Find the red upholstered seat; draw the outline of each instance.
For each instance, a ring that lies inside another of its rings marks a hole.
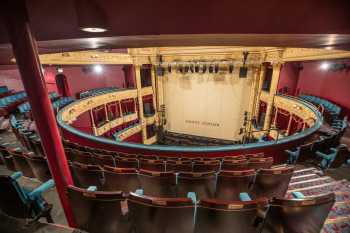
[[[138,169],[139,167],[139,161],[137,159],[133,158],[127,158],[115,157],[116,166],[119,168],[133,168]]]
[[[164,172],[166,169],[166,165],[165,161],[160,160],[146,159],[139,159],[139,168],[141,169],[153,171],[157,171]]]
[[[263,158],[250,158],[248,164],[249,169],[257,169],[255,170],[262,169],[267,169],[271,167],[273,163],[273,158],[271,157],[267,157]]]
[[[228,200],[239,200],[239,194],[243,192],[249,193],[253,187],[254,181],[256,174],[254,169],[249,170],[235,171],[222,171],[218,174],[216,188],[216,192],[215,196],[217,199]]]
[[[75,185],[82,188],[87,188],[90,186],[96,186],[98,190],[102,189],[103,185],[103,172],[100,166],[92,165],[88,165],[76,162],[75,162],[70,166],[72,166],[72,170],[74,174],[72,178],[76,178],[76,180],[74,180]]]
[[[225,159],[225,161],[224,159],[221,166],[221,170],[233,171],[242,170],[247,170],[248,168],[248,160],[246,159],[233,159],[229,160]]]
[[[188,160],[182,161],[184,160],[168,160],[166,163],[166,169],[167,171],[180,172],[192,172],[192,161]]]
[[[50,179],[51,179],[51,175],[48,164],[46,158],[40,156],[30,155],[25,157],[33,172],[36,178],[40,180],[41,182],[45,182]]]
[[[320,233],[324,223],[335,201],[335,195],[332,193],[324,195],[311,197],[304,199],[294,199],[292,200],[275,198],[271,201],[271,205],[265,222],[264,227],[263,233],[286,233],[284,232],[297,233],[301,232],[304,233]]]
[[[201,200],[197,208],[197,211],[195,225],[195,233],[260,233],[262,226],[260,219],[266,212],[268,205],[268,201],[266,198],[263,198],[251,201],[227,201],[211,199],[207,199]]]
[[[103,165],[109,166],[116,167],[116,164],[113,156],[111,155],[94,154],[93,153],[92,160],[94,165],[96,165],[105,166]]]
[[[195,208],[191,199],[185,198],[163,198],[137,195],[132,192],[128,198],[128,203],[131,219],[135,228],[137,233],[193,233],[194,215]]]
[[[6,149],[6,145],[1,145],[0,148],[1,157],[2,157],[4,165],[5,165],[8,170],[12,171],[16,171],[15,165],[14,162],[12,155],[10,155],[7,148]]]
[[[132,154],[120,152],[118,152],[117,155],[118,157],[123,158],[133,158],[135,159],[139,156],[136,154]]]
[[[32,169],[26,159],[27,155],[24,153],[19,149],[9,149],[8,151],[11,156],[13,157],[13,161],[15,166],[15,169],[22,172],[24,176],[32,178],[35,178],[35,176],[32,170]]]
[[[186,197],[189,191],[190,192],[195,192],[197,196],[197,199],[212,198],[213,198],[215,194],[216,174],[215,172],[203,173],[198,173],[193,172],[187,173],[183,172],[178,174],[178,176],[177,193],[179,197]]]
[[[193,172],[209,172],[216,171],[216,172],[220,170],[220,161],[218,160],[211,160],[207,161],[194,161],[193,164]]]
[[[255,181],[253,189],[253,193],[255,197],[266,197],[270,198],[274,197],[283,198],[287,191],[292,175],[293,175],[294,167],[289,166],[287,167],[279,167],[272,169],[262,169],[258,171]]]
[[[124,216],[122,209],[122,203],[126,201],[121,191],[113,192],[108,192],[94,191],[94,192],[72,186],[69,186],[67,190],[67,195],[73,212],[74,218],[78,228],[85,230],[91,233],[122,233],[129,232],[131,228],[130,224],[126,216]]]
[[[132,168],[117,168],[108,166],[104,166],[104,175],[105,181],[102,189],[105,191],[122,191],[125,193],[134,192],[141,187],[138,177],[138,173],[136,169]]]
[[[72,149],[74,150],[71,150],[69,155],[72,162],[77,162],[85,164],[94,164],[94,162],[92,158],[92,154],[89,152],[81,151],[76,149]]]
[[[143,190],[145,195],[147,195],[159,197],[175,197],[176,195],[176,174],[172,172],[160,172],[144,170],[140,170],[139,173],[139,179]]]

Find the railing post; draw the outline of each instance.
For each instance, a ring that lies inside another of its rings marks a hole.
[[[10,40],[24,87],[29,99],[33,116],[42,142],[43,147],[50,169],[52,175],[55,182],[57,191],[64,211],[68,222],[70,226],[75,226],[74,218],[72,212],[66,193],[67,186],[73,184],[72,178],[69,169],[57,124],[50,100],[49,100],[40,62],[39,60],[36,42],[32,34],[29,23],[26,6],[24,0],[6,0],[2,2],[1,15],[4,19]]]

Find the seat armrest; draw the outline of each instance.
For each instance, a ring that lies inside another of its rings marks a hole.
[[[316,151],[316,155],[324,159],[327,159],[328,155],[328,154],[323,153],[319,151]]]
[[[196,194],[195,192],[188,192],[187,194],[187,198],[193,199],[192,200],[192,201],[195,205],[197,203],[197,199]]]
[[[240,193],[239,196],[240,200],[243,201],[251,201],[252,199],[250,197],[248,193],[244,192],[242,193]]]
[[[11,175],[12,180],[13,179],[16,180],[23,176],[23,173],[19,171],[14,173]]]
[[[330,152],[331,150],[334,154],[335,152],[336,154],[337,150],[336,148],[330,148]]]
[[[134,192],[139,195],[143,195],[144,191],[143,193],[143,189],[138,189]]]
[[[292,192],[293,197],[297,199],[303,199],[306,197],[300,192]]]
[[[51,188],[55,187],[55,183],[54,183],[53,179],[50,179],[28,194],[29,198],[33,200],[42,195],[42,193],[50,189]]]
[[[97,191],[97,187],[95,186],[90,186],[86,189],[89,191],[93,192]]]

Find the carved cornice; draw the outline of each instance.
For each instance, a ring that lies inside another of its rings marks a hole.
[[[282,58],[284,62],[289,61],[299,61],[314,60],[331,59],[346,58],[350,57],[350,52],[348,51],[335,50],[317,49],[294,48],[293,48],[288,48],[284,51],[283,56],[283,58]]]
[[[91,64],[133,64],[132,57],[128,54],[119,53],[115,53],[96,51],[79,51],[75,52],[67,52],[61,53],[45,54],[39,55],[39,57],[41,64],[60,65],[68,65]]]

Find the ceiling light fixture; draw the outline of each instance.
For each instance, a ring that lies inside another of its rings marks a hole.
[[[108,29],[107,22],[105,14],[103,10],[98,3],[94,0],[75,0],[75,6],[77,17],[77,18],[79,29],[85,32],[94,33],[102,33],[107,31]]]

